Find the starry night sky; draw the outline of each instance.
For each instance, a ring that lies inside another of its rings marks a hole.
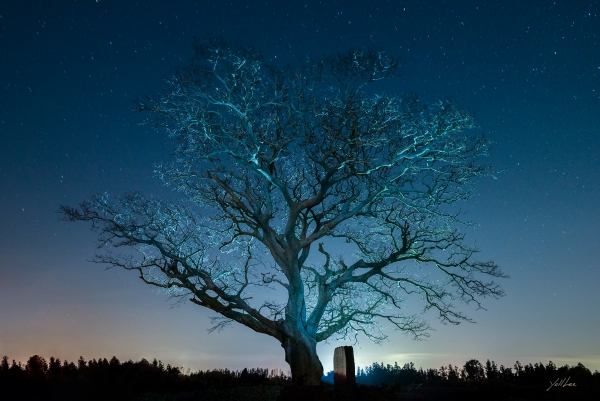
[[[592,0],[400,1],[305,1],[211,1],[3,0],[0,6],[0,355],[25,362],[33,354],[74,361],[78,358],[160,359],[166,364],[193,369],[263,367],[288,369],[281,346],[273,339],[238,324],[218,334],[207,334],[210,312],[190,303],[177,306],[141,281],[134,272],[108,270],[87,261],[94,255],[96,235],[84,224],[63,223],[56,212],[60,204],[73,206],[98,191],[116,195],[134,189],[163,196],[174,195],[151,178],[154,163],[169,160],[170,141],[163,135],[135,123],[142,117],[133,111],[135,98],[164,89],[164,80],[191,57],[193,38],[210,33],[256,47],[270,62],[283,64],[358,47],[378,46],[402,58],[404,76],[388,87],[389,92],[419,92],[427,102],[449,95],[475,114],[479,129],[496,142],[490,162],[505,173],[477,185],[478,196],[462,206],[480,226],[467,232],[467,238],[481,247],[481,259],[494,259],[511,278],[500,282],[508,295],[498,301],[484,300],[487,312],[460,307],[478,323],[444,327],[431,315],[426,316],[436,329],[427,341],[416,342],[398,333],[390,332],[390,342],[377,346],[364,339],[355,351],[357,365],[412,362],[424,368],[464,364],[468,359],[493,360],[500,365],[554,361],[557,365],[583,363],[587,368],[600,370],[598,335],[600,328],[600,179],[600,2]],[[326,372],[332,369],[333,348],[348,343],[319,344],[318,351]]]

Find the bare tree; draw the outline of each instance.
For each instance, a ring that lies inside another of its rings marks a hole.
[[[399,62],[383,52],[354,51],[317,61],[309,60],[298,68],[280,69],[266,65],[255,51],[215,40],[196,43],[195,57],[188,68],[175,74],[168,82],[166,94],[139,102],[139,110],[150,115],[144,122],[167,133],[175,140],[174,161],[157,167],[157,176],[182,194],[182,203],[161,201],[134,191],[112,200],[104,193],[81,203],[79,208],[61,207],[63,219],[89,221],[100,232],[99,247],[108,247],[95,261],[138,271],[143,281],[217,312],[211,330],[220,329],[233,320],[280,341],[296,384],[317,385],[324,370],[315,350],[318,342],[330,339],[355,338],[360,332],[377,343],[385,338],[385,325],[418,337],[427,336],[428,324],[420,319],[421,312],[409,313],[403,297],[419,295],[425,310],[434,310],[443,322],[455,324],[471,319],[455,309],[454,299],[481,306],[479,298],[503,296],[503,290],[493,281],[484,281],[484,277],[506,277],[493,262],[474,261],[475,248],[467,245],[459,228],[467,224],[452,204],[470,198],[476,178],[491,175],[490,168],[478,162],[488,151],[489,141],[472,133],[473,118],[447,99],[426,107],[415,95],[386,95],[378,93],[382,83],[398,76]],[[283,301],[266,300],[267,287],[284,293]],[[110,252],[110,248],[129,247],[139,252],[122,255]]]

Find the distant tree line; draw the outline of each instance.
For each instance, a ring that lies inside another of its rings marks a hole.
[[[132,400],[199,400],[204,399],[275,400],[282,386],[291,384],[291,378],[282,371],[257,368],[234,371],[226,369],[216,369],[184,374],[181,368],[163,364],[155,359],[151,362],[146,360],[121,362],[115,357],[86,361],[82,356],[74,363],[52,357],[48,360],[35,354],[23,364],[4,356],[0,363],[0,399],[5,400]],[[582,364],[558,367],[552,362],[523,365],[517,361],[513,367],[505,367],[489,360],[484,365],[475,359],[470,359],[461,368],[451,365],[430,369],[415,368],[414,363],[407,363],[402,366],[379,363],[363,368],[357,367],[356,380],[359,385],[377,386],[403,393],[424,391],[426,395],[444,397],[450,389],[456,395],[485,395],[487,399],[499,399],[517,395],[525,399],[559,399],[563,396],[573,399],[591,399],[600,394],[600,371],[592,372]],[[157,398],[152,394],[189,394],[182,398]],[[568,379],[575,387],[561,387],[560,380]],[[333,383],[333,372],[329,372],[322,381]],[[546,392],[552,382],[557,384]]]
[[[374,385],[399,383],[403,384],[420,383],[459,382],[468,383],[497,382],[529,384],[547,383],[556,379],[570,377],[572,382],[578,381],[582,383],[594,380],[598,382],[600,378],[600,374],[597,370],[593,373],[580,362],[575,366],[565,365],[559,368],[551,361],[546,365],[539,363],[523,365],[518,361],[512,367],[499,366],[493,361],[487,360],[484,365],[475,358],[466,362],[462,368],[450,365],[424,370],[422,368],[416,369],[413,363],[408,363],[401,367],[395,362],[394,366],[375,363],[364,369],[357,367],[356,379],[358,384]]]
[[[515,398],[527,400],[600,399],[600,374],[597,370],[593,373],[580,362],[575,366],[565,365],[559,368],[551,361],[547,364],[539,363],[524,365],[517,361],[512,368],[497,364],[489,359],[483,364],[474,358],[464,364],[462,368],[450,365],[429,369],[415,368],[413,363],[406,363],[401,367],[396,363],[392,364],[374,363],[366,368],[357,367],[356,380],[358,385],[378,386],[395,389],[401,393],[420,393],[421,399],[482,399],[497,400]],[[329,372],[323,380],[333,383],[333,372]]]
[[[153,393],[209,392],[222,391],[241,386],[266,387],[281,386],[289,382],[290,378],[281,371],[257,368],[238,371],[231,371],[227,369],[217,369],[184,374],[180,368],[171,366],[155,359],[149,363],[145,358],[138,362],[128,361],[122,363],[114,356],[109,360],[103,358],[87,361],[81,356],[76,363],[51,357],[48,361],[37,354],[28,359],[25,365],[14,360],[10,364],[8,356],[4,356],[0,364],[0,399],[15,400],[95,400],[116,399],[132,400],[144,394]]]

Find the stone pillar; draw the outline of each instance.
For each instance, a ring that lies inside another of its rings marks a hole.
[[[334,385],[335,389],[351,391],[355,386],[356,382],[355,373],[355,366],[352,346],[344,346],[342,347],[337,347],[334,352]]]

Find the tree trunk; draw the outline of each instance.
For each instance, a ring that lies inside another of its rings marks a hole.
[[[288,336],[281,345],[285,351],[285,359],[291,369],[293,384],[304,386],[316,386],[320,385],[321,378],[323,374],[323,367],[318,357],[316,350],[316,339],[309,338],[309,336],[300,334],[296,336]]]

